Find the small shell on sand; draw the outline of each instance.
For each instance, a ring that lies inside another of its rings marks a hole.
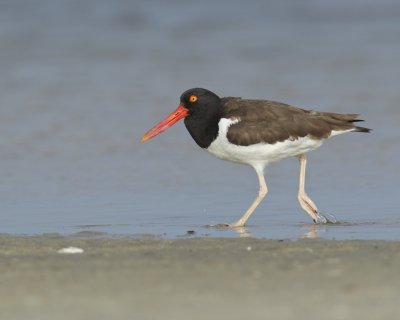
[[[64,248],[60,249],[59,248],[58,253],[67,254],[72,254],[83,253],[84,251],[83,249],[76,247],[68,247]]]

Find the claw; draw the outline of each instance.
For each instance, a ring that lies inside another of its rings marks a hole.
[[[208,227],[224,229],[222,228],[240,228],[244,227],[244,225],[238,222],[235,222],[231,223],[221,223],[213,225],[208,225]]]
[[[216,228],[227,228],[231,226],[230,224],[224,223],[218,223],[220,224],[211,225],[207,225],[207,227]]]
[[[317,219],[316,219],[315,223],[318,224],[334,224],[338,222],[335,216],[331,214],[325,213],[324,213],[317,211],[316,214]]]

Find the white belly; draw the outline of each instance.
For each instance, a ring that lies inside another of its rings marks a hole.
[[[229,142],[226,136],[229,126],[241,120],[237,119],[231,120],[231,119],[222,118],[219,123],[219,133],[217,137],[210,145],[207,149],[213,155],[221,159],[250,165],[254,167],[264,167],[271,163],[290,157],[299,155],[318,148],[323,142],[323,140],[318,140],[307,136],[302,138],[286,140],[282,142],[278,142],[274,144],[260,143],[254,145],[244,146],[239,146]]]

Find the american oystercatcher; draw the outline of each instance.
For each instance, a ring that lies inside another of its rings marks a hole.
[[[243,227],[248,219],[267,193],[267,187],[264,176],[264,168],[271,163],[293,156],[297,157],[300,163],[300,173],[298,199],[301,206],[308,214],[315,223],[336,223],[335,217],[321,213],[313,201],[306,195],[305,188],[306,153],[319,147],[327,139],[336,135],[348,132],[370,132],[368,128],[356,126],[354,122],[361,121],[358,114],[343,114],[306,110],[275,101],[242,99],[238,97],[227,97],[221,98],[211,91],[201,88],[192,88],[181,94],[179,107],[151,129],[140,140],[146,141],[156,136],[183,118],[186,127],[192,137],[198,145],[220,159],[249,165],[253,167],[257,174],[259,182],[259,193],[248,209],[238,221],[223,225],[234,227]]]

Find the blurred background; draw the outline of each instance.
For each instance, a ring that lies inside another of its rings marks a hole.
[[[375,129],[371,134],[350,134],[333,139],[309,155],[307,191],[323,212],[333,213],[344,224],[336,226],[312,226],[308,217],[297,204],[298,164],[296,159],[290,159],[267,168],[268,196],[253,215],[244,234],[269,238],[292,238],[303,237],[400,239],[399,187],[400,53],[400,2],[393,0],[334,1],[320,0],[246,1],[238,4],[230,1],[92,0],[0,0],[0,233],[34,234],[59,232],[69,234],[84,231],[118,234],[154,234],[169,237],[184,235],[191,229],[197,235],[236,236],[235,231],[204,228],[206,224],[229,222],[238,218],[252,201],[258,190],[257,180],[252,168],[217,160],[196,146],[181,123],[145,144],[139,142],[140,136],[177,106],[182,91],[200,85],[222,96],[236,96],[277,100],[298,106],[322,111],[361,113],[366,126]]]

